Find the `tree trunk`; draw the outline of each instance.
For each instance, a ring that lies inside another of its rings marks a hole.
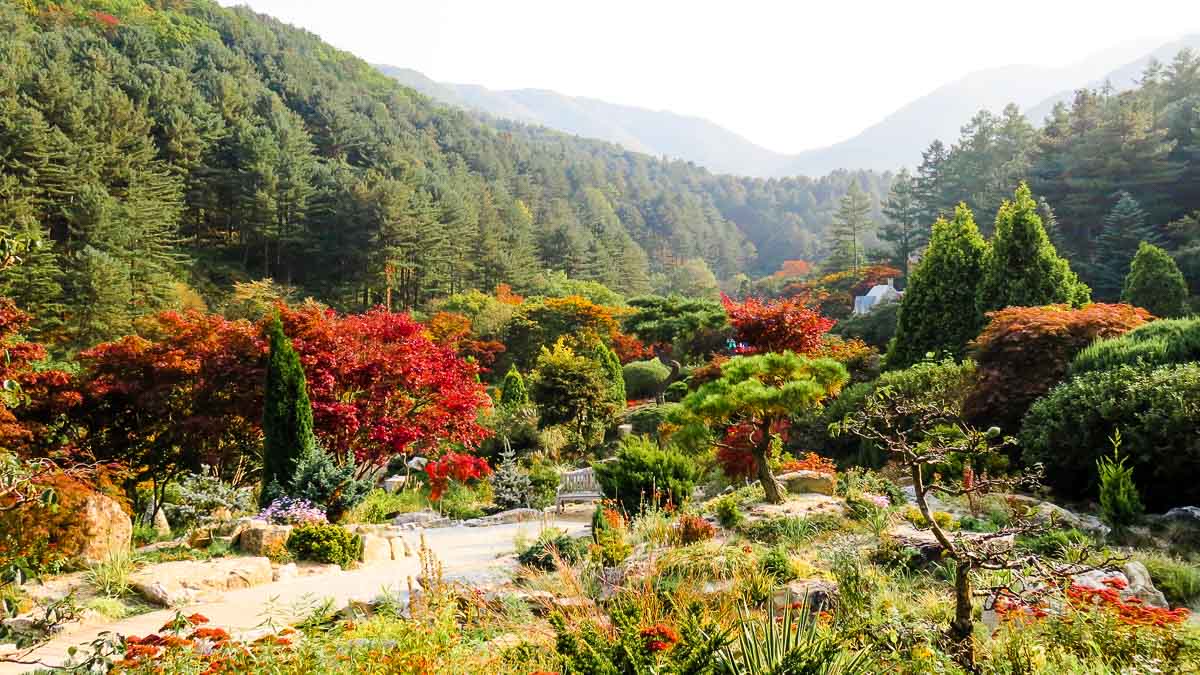
[[[755,447],[753,452],[757,469],[758,477],[764,489],[766,501],[775,504],[783,503],[784,499],[782,487],[772,474],[768,459],[770,444],[770,435],[764,432],[764,437]]]
[[[960,561],[956,567],[955,580],[955,617],[951,624],[949,636],[953,644],[954,657],[964,669],[972,673],[977,672],[975,661],[972,636],[973,632],[973,609],[972,592],[970,578],[971,566]]]

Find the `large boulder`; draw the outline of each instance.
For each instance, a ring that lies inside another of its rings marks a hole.
[[[804,603],[813,612],[825,611],[831,609],[836,599],[837,591],[837,582],[816,579],[792,581],[774,592],[771,598],[772,606],[778,611],[782,611],[786,606],[796,607]]]
[[[116,501],[99,493],[91,493],[85,500],[81,509],[81,515],[85,528],[85,539],[79,553],[79,558],[85,563],[98,563],[110,558],[116,552],[124,552],[130,550],[133,527],[131,519]]]
[[[217,599],[225,591],[251,587],[272,582],[274,577],[270,561],[264,557],[235,557],[204,561],[178,561],[149,566],[131,575],[130,582],[131,587],[149,601],[160,606],[177,606],[190,603],[200,599]]]
[[[238,546],[245,553],[256,556],[265,555],[276,550],[285,545],[293,527],[286,525],[276,525],[260,520],[252,520],[247,522],[238,536]]]
[[[362,534],[362,548],[361,561],[365,564],[370,564],[382,562],[387,562],[392,560],[392,547],[388,539],[372,534]]]
[[[402,513],[394,517],[392,521],[392,525],[403,527],[410,529],[418,527],[439,527],[447,525],[451,522],[449,519],[434,511],[426,510],[428,511],[421,511]]]
[[[780,483],[784,485],[789,493],[798,494],[812,493],[832,496],[836,488],[836,477],[832,474],[806,470],[802,470],[783,474],[777,477]]]
[[[1119,571],[1110,569],[1100,569],[1092,570],[1076,576],[1072,580],[1072,584],[1101,591],[1110,587],[1106,582],[1115,579],[1121,582],[1118,586],[1120,598],[1124,601],[1136,598],[1144,605],[1161,608],[1170,608],[1165,596],[1153,585],[1148,569],[1141,562],[1129,561]]]
[[[1023,507],[1028,510],[1028,515],[1037,522],[1046,523],[1053,523],[1059,527],[1076,529],[1099,538],[1105,537],[1111,529],[1094,516],[1076,513],[1055,504],[1022,495],[1008,495],[1007,502],[1019,513],[1019,507]]]

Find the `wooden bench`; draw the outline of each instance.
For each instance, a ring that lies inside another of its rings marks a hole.
[[[566,472],[561,476],[560,483],[557,490],[555,502],[557,511],[561,513],[565,503],[578,503],[593,502],[603,499],[603,493],[596,479],[593,469],[591,467]]]

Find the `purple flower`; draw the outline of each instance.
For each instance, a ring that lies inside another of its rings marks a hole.
[[[326,517],[324,511],[306,500],[287,497],[281,497],[273,501],[258,514],[258,518],[277,524],[288,524],[292,525],[313,522],[326,522]]]
[[[879,495],[868,493],[862,493],[861,497],[873,504],[875,506],[880,509],[886,509],[891,505],[888,497],[884,495]]]

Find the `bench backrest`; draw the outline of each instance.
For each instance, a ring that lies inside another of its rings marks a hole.
[[[596,479],[593,469],[589,468],[580,469],[566,472],[561,476],[558,492],[562,494],[585,493],[596,493],[600,492],[600,487]]]

